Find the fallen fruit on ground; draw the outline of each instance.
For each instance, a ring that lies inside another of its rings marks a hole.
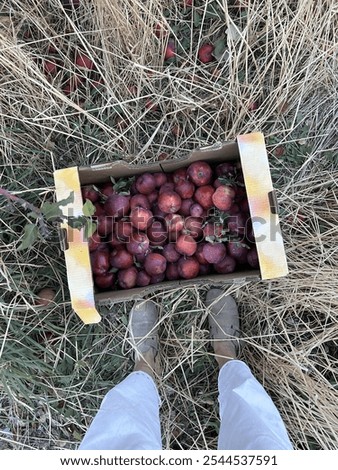
[[[169,40],[165,51],[165,60],[171,59],[175,57],[176,56],[175,49],[175,43],[173,40]]]
[[[35,303],[37,305],[42,306],[46,306],[50,305],[53,301],[55,297],[56,293],[55,292],[52,288],[47,287],[42,289],[37,293],[37,299]]]
[[[211,44],[206,44],[202,46],[201,46],[198,52],[198,56],[199,60],[203,63],[208,63],[214,60],[212,53],[214,50],[214,46]]]
[[[83,52],[78,52],[75,57],[75,63],[78,67],[82,69],[91,70],[94,68],[94,64],[90,57]]]

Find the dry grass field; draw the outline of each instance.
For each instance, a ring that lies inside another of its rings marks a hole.
[[[281,280],[223,286],[239,303],[244,341],[241,358],[247,362],[273,399],[281,414],[295,449],[337,449],[338,421],[337,403],[338,397],[338,164],[337,149],[338,5],[334,0],[204,0],[183,1],[153,0],[0,0],[0,187],[38,207],[54,198],[54,169],[117,160],[139,163],[181,157],[194,148],[236,138],[238,134],[256,131],[265,133],[272,175],[278,198],[290,274]],[[42,237],[26,250],[19,250],[25,224],[33,218],[28,209],[0,195],[0,449],[76,449],[105,393],[132,370],[126,328],[130,303],[101,306],[102,322],[85,327],[70,308],[63,254],[58,245],[56,227],[48,240]],[[158,378],[162,404],[163,447],[167,449],[216,449],[219,424],[217,396],[217,369],[208,340],[207,317],[203,302],[208,286],[193,286],[151,296],[161,309],[160,324],[162,373]],[[36,293],[46,285],[56,291],[56,299],[47,310],[36,306]],[[215,45],[213,61],[204,64],[199,60],[198,51],[205,42]],[[93,64],[92,71],[74,64],[78,50],[86,54]],[[168,40],[175,45],[175,57],[164,59]]]

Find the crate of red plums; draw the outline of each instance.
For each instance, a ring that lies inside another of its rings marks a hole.
[[[125,301],[157,290],[201,283],[219,284],[245,280],[273,279],[286,275],[288,271],[282,237],[279,225],[275,193],[272,184],[263,134],[256,133],[239,136],[235,142],[227,142],[196,150],[185,158],[140,165],[130,165],[122,161],[88,167],[74,167],[54,172],[57,200],[66,199],[72,191],[75,195],[74,202],[63,208],[67,214],[81,215],[84,203],[89,200],[95,207],[93,218],[96,229],[89,239],[85,238],[83,229],[74,229],[63,223],[66,242],[65,254],[69,287],[73,307],[85,323],[100,321],[96,306],[103,301]]]

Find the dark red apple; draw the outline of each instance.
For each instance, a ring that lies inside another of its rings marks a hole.
[[[219,209],[223,211],[228,211],[233,203],[234,197],[235,197],[235,193],[234,189],[230,186],[223,185],[218,187],[215,191],[212,196],[212,201],[215,206]]]
[[[161,220],[161,221],[165,219],[166,213],[165,213],[158,207],[158,203],[156,200],[154,204],[153,203],[152,211],[155,218]]]
[[[135,181],[135,186],[139,193],[147,195],[151,193],[155,190],[156,186],[156,182],[154,177],[152,174],[148,172],[138,176]]]
[[[157,172],[153,173],[153,178],[154,176],[156,188],[159,188],[164,185],[168,181],[167,176],[165,173],[161,172]]]
[[[173,243],[169,243],[163,247],[163,255],[167,260],[170,263],[176,263],[181,256],[177,251],[175,248],[175,246]]]
[[[210,272],[211,274],[211,265],[209,264],[200,264],[199,271],[199,276],[204,276],[209,274]]]
[[[130,195],[132,196],[138,194],[138,192],[136,188],[135,180],[134,180],[131,185],[130,188]]]
[[[118,194],[114,194],[109,196],[104,205],[105,211],[108,216],[117,217],[115,218],[122,217],[128,215],[130,207],[130,197]]]
[[[104,205],[99,202],[95,202],[97,203],[94,203],[95,209],[94,217],[104,216],[105,214]]]
[[[229,217],[227,220],[228,226],[229,231],[234,234],[239,236],[243,236],[245,233],[247,224],[248,224],[249,217],[244,215],[243,213],[239,213]]]
[[[112,234],[114,221],[112,217],[106,216],[99,216],[97,219],[97,231],[101,237],[107,237],[111,232]]]
[[[146,251],[147,252],[136,254],[134,255],[135,261],[140,264],[139,265],[143,266],[144,261],[147,255],[150,251],[150,249]]]
[[[197,249],[194,256],[195,256],[198,261],[200,265],[205,265],[209,264],[204,255],[203,251],[204,247],[206,244],[206,242],[202,242],[197,245]]]
[[[208,222],[203,228],[203,234],[204,238],[211,237],[215,239],[222,237],[223,233],[223,228],[222,224],[217,223],[213,222]]]
[[[179,214],[175,214],[171,213],[165,216],[165,222],[168,232],[174,232],[178,233],[181,232],[184,226],[184,221],[183,217]]]
[[[121,247],[125,242],[117,238],[117,236],[113,233],[111,233],[108,238],[108,242],[110,246],[115,247]]]
[[[174,191],[173,191],[167,190],[169,191],[162,192],[159,194],[158,201],[158,206],[160,210],[166,213],[174,213],[178,212],[181,206],[182,202],[181,197]]]
[[[114,282],[115,284],[116,277],[115,273],[111,273],[107,272],[109,273],[94,276],[94,281],[97,287],[102,290],[109,289],[113,288]]]
[[[226,255],[220,262],[213,265],[214,270],[218,273],[221,274],[225,274],[234,272],[236,268],[236,262],[234,258],[230,256]]]
[[[130,239],[127,243],[126,245],[127,249],[131,254],[135,255],[145,253],[148,251],[149,247],[149,239],[147,235],[145,233],[141,232],[133,232],[130,237]]]
[[[211,209],[214,205],[213,201],[213,197],[215,190],[214,186],[208,185],[204,185],[206,186],[201,186],[196,189],[194,196],[195,201],[202,206],[203,209],[207,210]]]
[[[172,174],[173,183],[176,185],[187,180],[187,171],[185,168],[181,168],[179,169],[174,171]]]
[[[199,274],[200,266],[196,258],[194,257],[181,257],[178,262],[178,272],[180,276],[181,277],[185,279],[192,279],[198,276]]]
[[[230,215],[235,215],[239,213],[240,211],[240,210],[239,206],[235,203],[233,203],[229,210],[226,212]]]
[[[149,285],[151,281],[151,276],[148,276],[150,275],[145,272],[147,271],[142,270],[138,272],[137,277],[136,283],[138,287],[144,287]]]
[[[180,277],[178,270],[178,268],[177,263],[169,263],[167,266],[167,268],[165,274],[166,278],[170,281],[174,280],[178,280]]]
[[[190,216],[185,219],[184,230],[184,232],[196,239],[202,237],[203,233],[203,228],[202,230],[203,223],[203,219],[199,217],[194,217]]]
[[[158,191],[153,191],[153,192],[147,195],[148,200],[151,206],[157,201],[158,197]]]
[[[90,256],[92,271],[94,275],[102,275],[106,273],[110,267],[109,258],[109,250],[96,250],[92,252],[91,251]]]
[[[175,185],[175,190],[179,195],[182,199],[189,199],[193,197],[195,190],[195,186],[192,182],[188,181],[182,181]]]
[[[203,186],[207,185],[211,182],[212,176],[212,170],[210,166],[207,162],[199,161],[190,164],[187,170],[187,179],[193,182],[197,186]]]
[[[165,279],[165,271],[164,273],[156,274],[158,275],[151,276],[150,284],[157,284],[163,282]]]
[[[121,219],[117,221],[116,221],[113,226],[113,231],[118,239],[124,242],[130,241],[129,240],[131,235],[134,229],[131,223],[128,219]]]
[[[226,248],[224,244],[222,243],[214,243],[206,242],[203,248],[203,254],[208,263],[212,264],[219,263],[225,257],[226,253]]]
[[[247,261],[250,266],[254,268],[259,268],[259,262],[258,255],[256,247],[253,247],[248,251],[247,256]]]
[[[227,251],[230,256],[235,259],[238,264],[245,264],[247,263],[247,259],[248,249],[244,244],[238,241],[229,241],[227,244]]]
[[[137,230],[144,231],[149,227],[153,218],[153,215],[151,211],[142,207],[136,207],[131,211],[130,216],[130,221],[131,223]]]
[[[94,203],[98,201],[99,199],[99,194],[97,190],[92,186],[94,185],[87,185],[83,187],[82,187],[81,191],[84,202],[86,201],[84,200],[89,200]]]
[[[197,245],[196,241],[192,236],[183,234],[185,235],[180,235],[177,240],[175,245],[175,249],[182,255],[191,256],[195,253],[197,249]]]
[[[208,63],[214,60],[214,56],[212,54],[214,50],[214,46],[211,44],[205,44],[199,48],[198,52],[198,56],[199,60],[203,63]]]
[[[147,196],[143,194],[136,194],[132,196],[130,200],[130,209],[132,210],[137,207],[142,207],[146,209],[150,210],[151,206],[149,200]]]
[[[147,230],[147,235],[152,246],[162,246],[166,243],[167,239],[167,231],[165,227],[163,222],[159,220],[153,220]]]
[[[159,188],[159,194],[163,193],[164,192],[173,191],[175,186],[173,182],[168,180],[168,181]]]
[[[233,164],[228,162],[224,162],[216,166],[215,172],[218,177],[222,176],[229,177],[234,177],[236,173],[236,172],[235,168]]]
[[[195,202],[191,199],[183,199],[182,202],[181,207],[178,213],[186,217],[190,215],[190,211],[192,206],[194,203]]]
[[[104,196],[108,197],[114,194],[116,194],[116,192],[113,186],[112,182],[107,182],[100,187],[100,191]]]
[[[117,247],[111,251],[109,259],[112,267],[120,269],[125,269],[131,267],[134,263],[133,255],[128,251],[125,248],[121,248]]]
[[[147,273],[151,276],[153,276],[164,273],[166,269],[167,265],[167,261],[165,257],[161,254],[152,252],[147,255],[144,262],[144,268]]]
[[[193,203],[190,207],[190,215],[193,217],[201,217],[204,215],[205,211],[205,209],[198,203]]]
[[[118,273],[118,282],[121,288],[124,289],[129,289],[135,287],[136,285],[137,278],[138,272],[135,266],[133,266],[126,269],[119,270]]]
[[[89,239],[88,242],[88,247],[90,252],[94,251],[98,248],[101,243],[101,238],[99,234],[98,234],[96,230]]]

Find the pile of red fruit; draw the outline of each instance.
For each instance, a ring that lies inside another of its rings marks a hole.
[[[98,290],[126,289],[159,283],[165,280],[191,279],[211,273],[223,274],[246,268],[258,268],[258,259],[254,241],[248,203],[241,169],[237,164],[228,162],[212,166],[202,160],[168,174],[160,172],[153,173],[147,172],[136,177],[132,183],[128,192],[120,193],[112,182],[97,186],[86,186],[82,188],[83,199],[91,201],[96,207],[95,217],[97,229],[89,241],[92,268],[95,284]]]

